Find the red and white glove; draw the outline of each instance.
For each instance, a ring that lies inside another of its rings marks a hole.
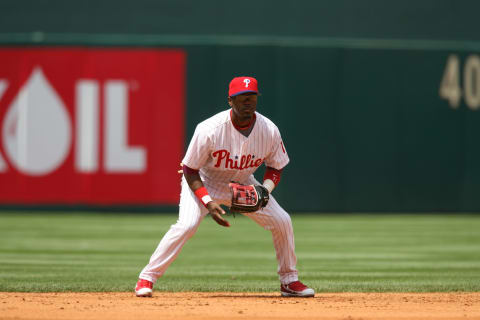
[[[229,185],[232,195],[230,211],[234,212],[243,213],[251,212],[255,212],[266,206],[269,200],[269,192],[264,186],[260,185],[245,185],[233,182],[229,183]]]

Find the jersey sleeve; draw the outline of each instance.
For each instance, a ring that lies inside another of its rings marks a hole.
[[[289,162],[289,158],[284,144],[279,131],[276,127],[273,134],[272,150],[265,159],[266,166],[279,170],[283,169]]]
[[[207,162],[209,158],[211,151],[212,141],[210,136],[209,138],[208,132],[205,128],[200,125],[198,125],[190,142],[189,146],[185,155],[182,161],[183,164],[192,169],[198,170],[204,166]]]

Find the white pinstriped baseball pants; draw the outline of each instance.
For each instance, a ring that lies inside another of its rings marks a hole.
[[[139,278],[148,280],[154,283],[163,275],[169,266],[175,259],[188,239],[194,235],[204,217],[208,214],[208,210],[200,203],[189,187],[184,178],[182,178],[182,188],[179,209],[179,218],[176,224],[172,225],[162,239],[151,257],[149,262],[141,272]],[[271,231],[278,264],[278,272],[281,283],[286,284],[298,280],[298,273],[296,269],[296,259],[293,229],[290,217],[286,211],[282,209],[275,199],[270,195],[270,200],[265,208],[258,212],[243,214],[253,220],[265,229]],[[230,194],[229,190],[219,190],[206,184],[207,189],[211,197],[219,203],[230,206]],[[247,183],[250,184],[259,184],[252,176]]]

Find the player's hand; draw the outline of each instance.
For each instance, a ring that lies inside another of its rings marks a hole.
[[[230,226],[229,222],[222,217],[222,215],[225,215],[225,211],[221,208],[219,204],[218,204],[214,201],[210,201],[207,205],[207,209],[208,209],[210,214],[215,221],[220,225],[225,227],[229,227]]]

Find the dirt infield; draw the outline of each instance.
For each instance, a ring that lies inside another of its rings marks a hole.
[[[335,293],[319,294],[314,298],[281,298],[278,293],[227,293],[223,292],[205,293],[187,292],[171,293],[157,292],[153,298],[137,298],[131,293],[10,293],[0,292],[0,319],[12,320],[27,319],[113,319],[117,320],[128,319],[185,319],[189,320],[212,319],[331,319],[337,320],[370,319],[480,319],[480,293]]]

